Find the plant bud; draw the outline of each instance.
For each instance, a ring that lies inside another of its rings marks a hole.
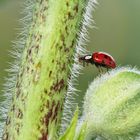
[[[87,140],[94,138],[100,137],[104,139],[111,140],[130,140],[136,139],[136,138],[140,133],[140,72],[134,69],[126,68],[120,68],[115,70],[114,70],[98,78],[92,82],[87,91],[84,102],[84,110],[83,114],[82,119],[87,122],[86,139]]]

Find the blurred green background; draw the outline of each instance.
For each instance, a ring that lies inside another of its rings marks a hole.
[[[107,52],[113,56],[116,60],[119,66],[128,65],[137,66],[139,69],[140,63],[139,59],[140,49],[140,0],[98,0],[99,4],[94,11],[93,15],[97,28],[91,29],[89,31],[89,41],[87,45],[87,50],[92,51],[90,52],[97,51],[103,51]],[[20,13],[21,9],[20,5],[20,1],[24,0],[0,0],[0,95],[2,94],[1,89],[2,91],[2,84],[4,83],[4,79],[9,74],[3,70],[9,67],[9,62],[12,62],[12,58],[8,55],[12,45],[11,41],[15,40],[17,32],[19,32],[15,29],[20,27],[18,21],[22,16]],[[80,96],[78,100],[82,101],[82,98],[87,88],[90,83],[98,74],[97,69],[93,66],[87,66],[82,71],[83,74],[78,78],[77,88],[81,90],[81,92],[79,92]]]

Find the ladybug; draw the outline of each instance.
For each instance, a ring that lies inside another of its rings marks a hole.
[[[114,69],[116,67],[116,63],[113,57],[110,55],[104,52],[93,52],[92,55],[86,55],[79,58],[79,61],[83,61],[83,65],[86,61],[87,65],[88,63],[93,64],[99,69],[100,72],[101,68],[102,67],[107,68],[107,70],[110,69]]]

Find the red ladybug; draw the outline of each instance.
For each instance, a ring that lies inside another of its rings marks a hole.
[[[93,53],[91,54],[93,55],[86,55],[82,57],[79,58],[79,61],[82,61],[87,63],[88,65],[88,63],[93,64],[95,64],[96,67],[99,68],[103,67],[109,69],[113,69],[117,66],[116,65],[114,58],[110,55],[104,52],[95,52]]]

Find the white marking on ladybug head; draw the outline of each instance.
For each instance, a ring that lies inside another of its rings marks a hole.
[[[92,58],[92,56],[91,55],[87,55],[86,57],[85,55],[85,60],[88,60]]]

